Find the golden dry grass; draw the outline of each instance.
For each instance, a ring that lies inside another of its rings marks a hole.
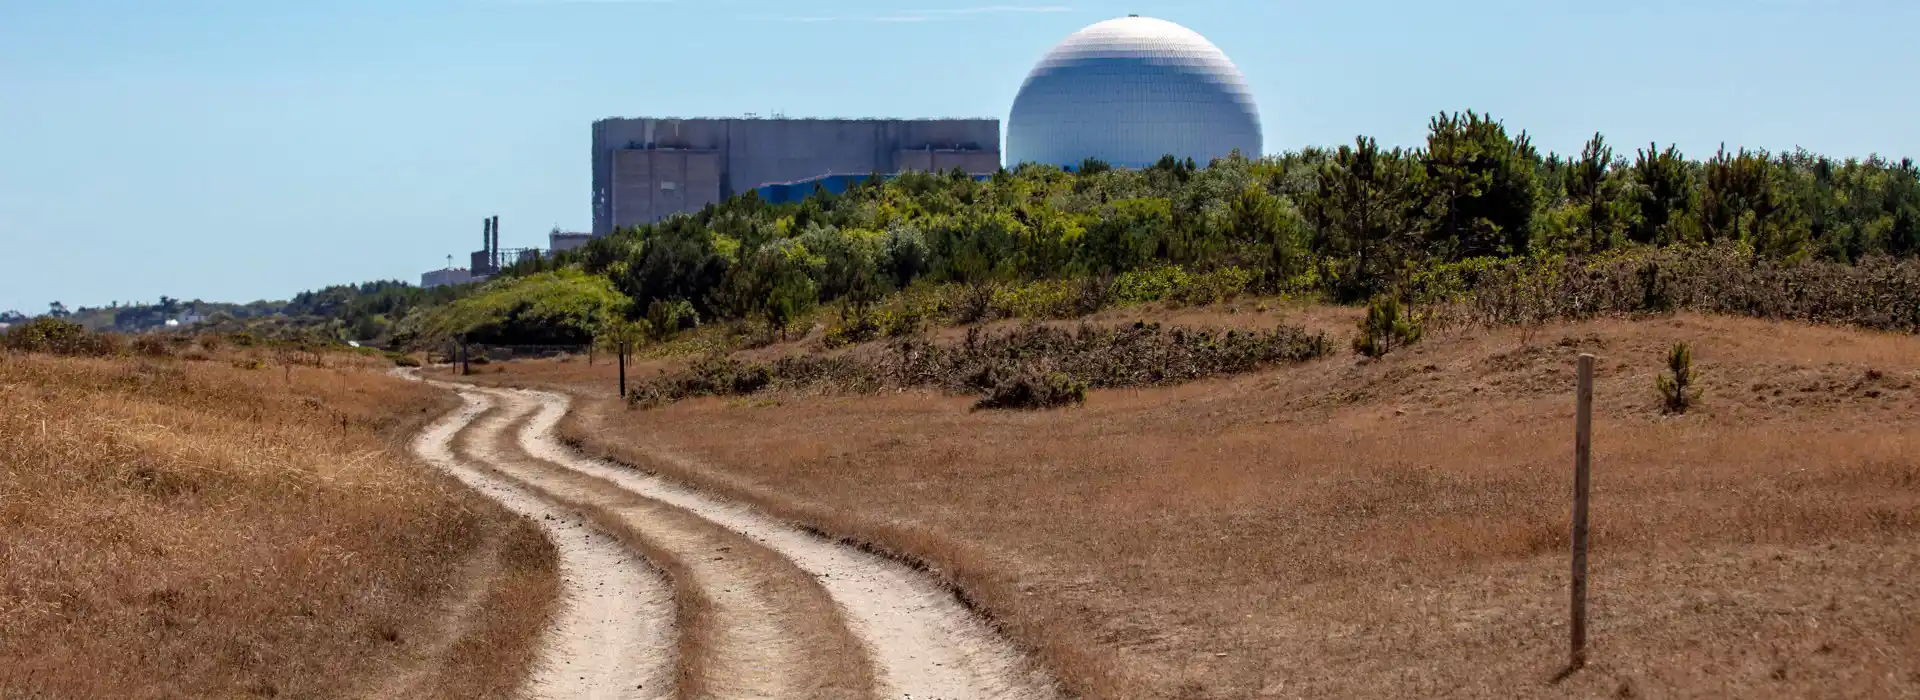
[[[538,531],[406,456],[411,433],[450,405],[442,391],[349,367],[368,362],[333,358],[316,367],[247,369],[247,356],[208,361],[59,358],[0,353],[0,646],[0,697],[341,697],[374,692],[395,675],[415,674],[440,697],[501,696],[519,683],[552,595],[553,555]],[[442,623],[464,596],[485,607],[457,629]],[[468,579],[474,569],[496,572],[479,592]]]
[[[1525,347],[1517,331],[1447,335],[1374,363],[1344,355],[1298,367],[1165,389],[1095,392],[1084,409],[1043,413],[968,412],[969,399],[918,394],[757,402],[706,400],[637,412],[610,402],[607,377],[554,376],[551,364],[519,364],[487,381],[575,385],[589,397],[562,430],[587,447],[760,504],[782,515],[931,564],[1083,696],[1101,698],[1383,697],[1465,696],[1920,697],[1920,506],[1920,339],[1741,319],[1686,316],[1662,320],[1593,322],[1545,328]],[[1582,351],[1598,355],[1593,523],[1593,665],[1556,685],[1550,680],[1564,667],[1573,359]],[[1706,393],[1693,414],[1662,416],[1652,387],[1667,347],[1691,341]],[[1352,323],[1349,309],[1307,313],[1330,328]]]

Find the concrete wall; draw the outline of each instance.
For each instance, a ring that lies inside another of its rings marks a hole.
[[[920,171],[948,172],[957,167],[972,175],[992,174],[1000,167],[998,152],[939,150],[898,151],[894,157],[895,169],[891,172]]]
[[[620,226],[657,221],[674,213],[695,211],[721,200],[721,154],[713,151],[665,150],[615,150],[613,154],[613,171],[610,206],[612,220]]]
[[[463,284],[471,280],[470,272],[463,268],[449,268],[427,272],[422,274],[420,287],[425,288]]]
[[[675,213],[688,212],[767,183],[804,180],[830,174],[894,173],[910,169],[950,169],[957,166],[977,175],[999,169],[1000,129],[998,119],[920,120],[607,119],[593,124],[593,235],[605,236],[615,228],[653,222]],[[678,152],[684,149],[718,154],[710,175],[708,162],[680,164],[673,156],[645,155]],[[698,189],[688,195],[659,197],[662,182],[698,182]],[[710,180],[718,184],[714,190],[705,186]],[[656,193],[643,199],[641,191]]]
[[[587,233],[565,232],[558,232],[549,234],[549,249],[555,253],[581,248],[590,240],[591,234]]]

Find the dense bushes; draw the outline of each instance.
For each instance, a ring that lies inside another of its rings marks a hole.
[[[0,340],[8,350],[78,356],[103,356],[120,354],[126,350],[126,342],[123,337],[111,334],[90,332],[79,324],[49,317],[38,317],[9,329]]]
[[[582,345],[591,343],[597,330],[612,319],[625,317],[633,305],[630,300],[615,290],[609,279],[569,269],[490,282],[468,296],[409,317],[396,335],[406,343],[419,343],[451,338],[485,344],[527,344]],[[662,312],[677,323],[682,319],[671,305]]]
[[[1597,134],[1575,158],[1540,153],[1524,132],[1513,133],[1497,120],[1470,112],[1433,118],[1422,148],[1382,149],[1372,140],[1251,160],[1229,156],[1202,167],[1169,159],[1139,171],[1096,167],[1077,174],[1031,164],[978,181],[956,173],[911,173],[790,204],[772,205],[744,195],[698,213],[616,233],[562,259],[604,276],[642,305],[661,299],[692,304],[705,318],[762,319],[781,329],[810,306],[932,283],[956,288],[941,312],[963,324],[991,317],[1066,318],[1118,304],[1160,301],[1207,303],[1249,291],[1314,293],[1347,303],[1436,281],[1432,269],[1460,265],[1500,274],[1522,261],[1602,256],[1634,246],[1740,245],[1782,270],[1803,259],[1857,264],[1880,255],[1920,255],[1920,172],[1910,160],[1833,160],[1801,151],[1778,154],[1724,150],[1700,162],[1655,146],[1620,156]],[[840,341],[882,335],[872,318],[859,316],[837,337]]]
[[[868,392],[890,387],[929,387],[953,393],[988,395],[990,406],[1037,402],[1043,406],[1077,402],[1086,389],[1171,384],[1318,358],[1331,350],[1327,337],[1290,326],[1261,331],[1165,328],[1158,324],[1138,323],[1131,326],[1109,327],[1083,324],[1073,329],[1034,324],[998,333],[972,328],[964,341],[955,344],[904,338],[867,353],[785,356],[771,363],[756,363],[720,356],[703,358],[687,368],[643,383],[632,399],[640,405],[657,405],[689,397],[753,393],[767,387],[807,391]]]
[[[1442,325],[1524,325],[1613,314],[1660,313],[1681,310],[1842,325],[1901,332],[1920,332],[1920,262],[1877,255],[1853,264],[1816,261],[1782,262],[1761,256],[1739,243],[1715,245],[1633,249],[1583,260],[1555,256],[1497,261],[1474,261],[1436,269],[1424,277],[1418,295]]]

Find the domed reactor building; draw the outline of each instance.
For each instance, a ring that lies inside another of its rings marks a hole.
[[[1051,50],[1030,73],[1013,104],[1004,145],[1009,166],[1030,162],[1074,169],[1090,157],[1120,168],[1146,168],[1168,155],[1202,164],[1237,150],[1251,159],[1262,155],[1263,134],[1256,104],[1242,74],[1226,55],[1200,34],[1170,21],[1134,16],[1099,22],[1071,35]]]

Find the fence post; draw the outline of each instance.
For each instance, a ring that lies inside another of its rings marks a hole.
[[[1587,657],[1588,527],[1591,456],[1591,417],[1594,355],[1582,354],[1578,359],[1576,406],[1576,432],[1572,532],[1571,613],[1571,668],[1583,667]]]
[[[627,342],[623,339],[619,342],[617,351],[619,368],[619,395],[623,400],[627,395],[626,368],[627,347]]]

